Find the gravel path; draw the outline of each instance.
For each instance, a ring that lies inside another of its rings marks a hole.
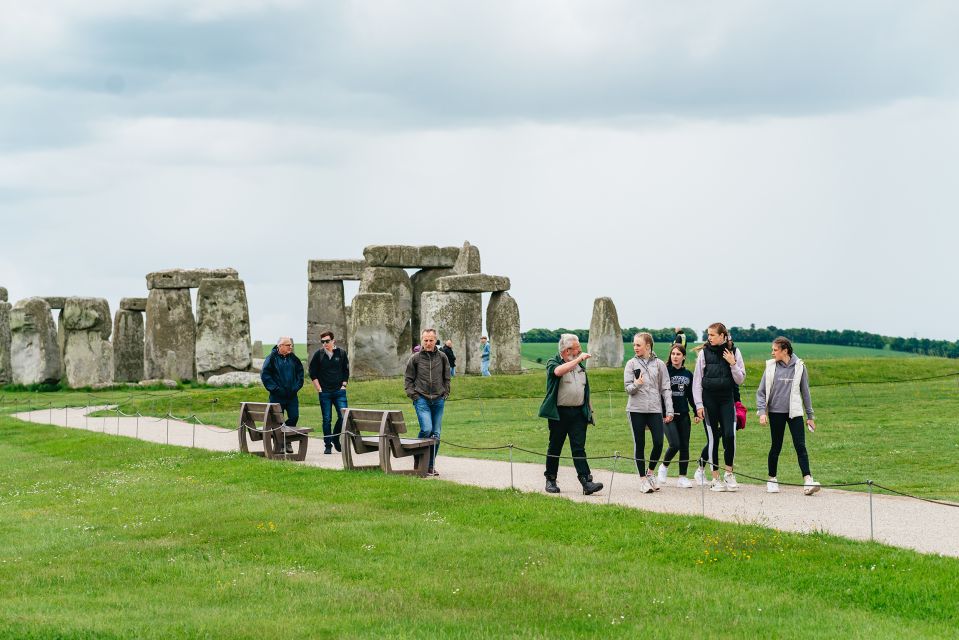
[[[638,509],[668,513],[700,515],[719,520],[756,524],[785,531],[802,532],[820,531],[853,539],[866,540],[870,539],[870,501],[868,493],[826,489],[813,496],[804,496],[800,488],[783,486],[780,494],[766,494],[764,485],[742,485],[736,493],[712,493],[699,488],[679,489],[673,476],[661,491],[650,494],[639,494],[639,478],[625,460],[617,474],[602,469],[593,474],[595,481],[605,483],[605,489],[592,496],[583,496],[573,469],[561,466],[558,481],[562,492],[558,496],[577,501],[604,504],[609,502]],[[907,498],[877,494],[872,497],[874,539],[882,543],[924,552],[959,557],[959,508],[933,504]],[[86,417],[84,408],[70,409],[48,409],[12,414],[22,420],[138,438],[149,441],[221,451],[238,451],[238,440],[236,431],[159,418],[135,417]],[[512,486],[521,491],[543,493],[543,464],[509,463],[504,450],[504,461],[439,456],[436,463],[442,480],[490,488],[507,488]],[[342,469],[340,455],[323,455],[321,443],[313,439],[305,463],[323,468]],[[376,453],[356,457],[357,464],[377,464]],[[397,468],[412,466],[410,458],[398,461]],[[88,407],[91,413],[108,407]]]

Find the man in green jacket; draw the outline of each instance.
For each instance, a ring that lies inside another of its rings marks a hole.
[[[559,461],[567,436],[569,437],[571,453],[574,459],[574,465],[585,496],[601,491],[603,484],[593,482],[585,451],[587,424],[592,423],[593,419],[589,396],[589,383],[584,363],[591,355],[582,351],[578,337],[573,334],[562,334],[558,345],[559,353],[548,361],[546,367],[546,396],[540,408],[539,416],[547,419],[549,427],[549,440],[545,473],[546,481],[545,491],[558,494],[560,490],[556,483]]]

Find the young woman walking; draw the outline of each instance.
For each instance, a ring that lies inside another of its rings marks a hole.
[[[651,334],[643,332],[635,335],[633,341],[635,357],[628,361],[624,370],[624,384],[628,397],[626,409],[630,420],[634,441],[634,455],[638,473],[648,481],[643,484],[643,493],[659,489],[653,471],[662,451],[664,423],[672,422],[673,407],[670,386],[670,378],[666,366],[653,351],[653,339]],[[648,426],[651,433],[653,445],[648,466],[645,460],[645,431]]]
[[[815,432],[815,422],[809,389],[808,376],[804,362],[794,355],[791,342],[786,337],[777,337],[772,344],[772,359],[766,361],[766,366],[756,394],[757,408],[760,424],[770,426],[771,444],[768,456],[768,470],[767,493],[778,493],[777,466],[784,439],[785,429],[788,425],[804,481],[804,495],[811,495],[819,491],[820,485],[811,475],[804,434],[803,415],[805,410],[806,424],[811,432]]]
[[[703,464],[709,463],[712,473],[711,491],[723,492],[739,490],[733,470],[736,440],[736,427],[734,387],[744,382],[746,373],[741,352],[734,345],[725,326],[721,323],[712,323],[707,330],[707,342],[697,349],[699,353],[695,367],[693,379],[693,395],[698,419],[703,419],[707,442],[700,459],[701,464],[695,476],[698,482],[704,482]],[[718,447],[722,439],[725,471],[721,480],[719,476]]]
[[[694,405],[692,390],[693,374],[685,368],[686,348],[682,344],[676,343],[671,347],[667,369],[670,378],[673,409],[672,421],[665,425],[666,438],[669,444],[662,463],[659,467],[657,479],[660,485],[665,485],[668,473],[668,466],[676,454],[679,453],[679,477],[676,485],[681,488],[690,488],[694,485],[687,477],[689,454],[689,445],[691,430],[690,410]]]

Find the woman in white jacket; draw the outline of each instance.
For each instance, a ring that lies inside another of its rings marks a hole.
[[[653,351],[653,339],[651,334],[643,332],[635,335],[633,341],[635,357],[628,361],[624,370],[624,384],[628,397],[626,410],[630,420],[634,441],[634,453],[638,474],[646,476],[642,491],[658,490],[659,486],[653,472],[662,452],[664,431],[664,424],[672,421],[673,410],[670,377],[665,364]],[[645,459],[645,431],[648,426],[652,436],[653,446],[648,463]]]
[[[819,491],[820,485],[811,475],[805,440],[803,418],[805,410],[806,422],[810,432],[815,432],[815,422],[809,389],[808,376],[804,362],[794,355],[791,342],[786,337],[777,337],[772,344],[772,359],[766,361],[765,371],[757,389],[757,411],[761,425],[770,425],[771,444],[768,456],[768,470],[767,493],[778,493],[777,466],[784,439],[785,429],[788,425],[804,481],[804,495],[811,495]]]

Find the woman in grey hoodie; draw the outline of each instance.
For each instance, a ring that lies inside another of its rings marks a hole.
[[[660,489],[653,471],[659,460],[663,446],[664,424],[672,421],[673,410],[670,379],[666,366],[653,351],[653,339],[650,333],[636,333],[633,342],[635,357],[628,361],[624,370],[624,385],[628,398],[626,410],[630,420],[634,441],[634,456],[639,474],[644,475],[648,484],[644,484],[644,492]],[[653,446],[647,466],[645,458],[645,431],[648,426],[652,436]]]
[[[815,432],[814,412],[812,407],[807,373],[804,362],[794,355],[791,342],[786,337],[777,337],[772,344],[772,359],[768,360],[757,390],[757,411],[761,425],[769,425],[771,436],[771,445],[768,457],[768,470],[767,493],[779,493],[777,475],[778,459],[782,448],[786,426],[789,428],[801,471],[804,477],[804,495],[811,495],[819,491],[821,485],[812,478],[805,442],[803,419],[804,411],[807,418],[806,423],[810,432]]]

